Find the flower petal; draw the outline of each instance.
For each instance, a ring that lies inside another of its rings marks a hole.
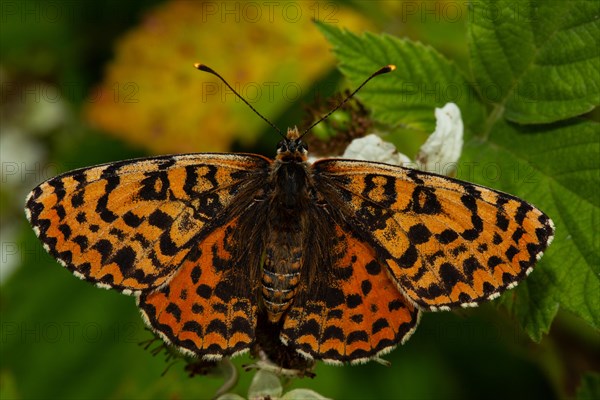
[[[411,161],[406,155],[397,152],[396,147],[391,143],[383,141],[377,134],[371,134],[361,138],[354,139],[348,146],[343,154],[342,158],[356,159],[360,160],[380,162],[396,165],[401,165],[404,163],[411,163]]]
[[[253,378],[252,382],[248,391],[248,395],[249,399],[266,398],[279,398],[283,391],[279,378],[274,373],[263,370],[258,370]]]
[[[419,168],[431,172],[435,172],[447,175],[456,169],[456,163],[461,155],[463,144],[463,132],[464,128],[460,111],[456,104],[452,103],[448,103],[442,108],[436,108],[435,112],[436,120],[436,129],[422,146],[416,160]]]

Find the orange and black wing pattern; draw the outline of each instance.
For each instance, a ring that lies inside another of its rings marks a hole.
[[[436,311],[460,306],[467,307],[498,297],[502,292],[513,287],[532,271],[535,264],[552,240],[554,233],[554,224],[543,212],[521,199],[492,189],[434,174],[378,163],[347,160],[322,160],[313,165],[314,180],[320,192],[329,194],[329,198],[339,197],[335,201],[344,219],[360,237],[374,249],[378,260],[386,266],[387,272],[410,301],[420,308]]]
[[[298,296],[304,301],[294,303],[285,317],[280,337],[282,342],[294,349],[308,359],[318,359],[331,364],[354,363],[362,363],[390,351],[398,344],[407,340],[416,328],[420,317],[420,312],[398,289],[396,284],[390,277],[384,265],[379,262],[372,247],[356,237],[351,232],[336,225],[327,245],[331,250],[331,265],[326,269],[317,272],[327,275],[325,279],[315,287],[304,287]]]
[[[72,171],[44,182],[31,192],[26,201],[26,214],[35,232],[48,252],[77,276],[101,287],[115,289],[127,294],[137,294],[166,285],[186,259],[189,254],[205,236],[231,219],[230,205],[241,202],[238,194],[248,190],[248,185],[264,180],[272,161],[261,156],[240,154],[190,154],[123,161]]]
[[[138,305],[147,324],[153,328],[166,342],[176,346],[186,354],[208,360],[217,360],[224,356],[233,356],[247,351],[255,338],[256,317],[258,300],[249,275],[248,257],[237,257],[239,245],[235,232],[239,230],[239,222],[237,218],[213,230],[200,242],[195,244],[183,263],[168,284],[155,291],[141,294],[138,298]]]
[[[188,354],[211,360],[232,356],[262,344],[271,353],[297,352],[309,360],[321,360],[331,363],[359,363],[378,357],[408,339],[418,324],[421,309],[440,310],[477,305],[481,301],[493,299],[528,275],[554,236],[553,221],[529,203],[501,192],[438,175],[378,163],[344,160],[322,160],[310,166],[296,165],[274,168],[274,161],[251,154],[191,154],[124,161],[72,171],[40,184],[27,197],[26,214],[46,250],[79,278],[135,296],[146,322],[165,340]],[[294,290],[289,308],[278,318],[267,319],[265,291],[270,289],[283,299]],[[277,271],[265,271],[263,264],[271,249],[278,249]],[[285,248],[298,250],[288,257]],[[291,279],[299,285],[297,289],[288,284]],[[302,260],[301,267],[289,262]],[[279,235],[267,234],[275,228]]]

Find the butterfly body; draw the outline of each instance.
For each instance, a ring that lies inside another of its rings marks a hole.
[[[269,217],[265,229],[267,233],[265,244],[265,256],[262,268],[262,287],[263,303],[268,313],[269,321],[273,323],[277,323],[293,301],[300,282],[304,258],[304,239],[309,223],[307,216],[306,209],[309,205],[308,191],[309,187],[308,168],[306,164],[306,147],[298,141],[297,129],[289,133],[287,139],[281,141],[278,147],[278,155],[271,167],[272,171],[270,177],[271,181],[267,213]]]
[[[123,161],[73,171],[43,182],[28,195],[26,214],[46,250],[79,278],[135,296],[145,321],[165,340],[187,354],[211,360],[244,352],[255,346],[297,365],[297,357],[334,363],[358,363],[380,356],[408,339],[417,326],[422,311],[472,306],[495,298],[527,276],[553,238],[554,227],[547,215],[521,199],[495,190],[430,173],[366,161],[326,159],[310,164],[306,161],[306,149],[293,128],[279,146],[276,160],[252,154],[190,154]]]

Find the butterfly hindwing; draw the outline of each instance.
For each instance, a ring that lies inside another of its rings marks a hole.
[[[224,219],[230,217],[225,210],[238,198],[237,193],[267,173],[271,161],[261,156],[240,154],[192,154],[131,160],[76,170],[51,179],[39,185],[28,196],[26,206],[27,217],[47,251],[77,276],[103,287],[116,289],[129,294],[159,287],[167,282],[195,244],[214,227],[222,225]]]
[[[360,363],[390,351],[398,344],[408,339],[416,327],[420,316],[418,309],[401,294],[383,266],[376,259],[376,255],[370,246],[337,225],[334,231],[335,238],[328,238],[333,261],[329,271],[318,271],[322,274],[328,273],[326,287],[316,291],[314,287],[304,287],[307,292],[297,295],[305,301],[295,303],[285,317],[281,334],[282,341],[310,359],[318,359],[331,363]]]
[[[234,238],[239,222],[236,218],[223,226],[215,229],[191,250],[189,255],[168,284],[156,291],[142,294],[138,299],[138,305],[148,325],[168,343],[174,345],[187,354],[209,360],[215,360],[225,356],[231,356],[246,351],[254,340],[255,332],[257,304],[256,291],[252,284],[247,261],[244,257],[238,259],[236,250],[239,245]]]
[[[446,309],[457,306],[473,306],[484,300],[493,299],[505,290],[513,287],[532,270],[535,263],[552,240],[554,228],[551,220],[537,208],[513,196],[487,188],[437,175],[379,163],[345,160],[323,160],[312,165],[319,190],[334,193],[341,199],[335,203],[345,204],[341,212],[356,232],[373,246],[380,260],[387,264],[387,269],[400,288],[415,305],[431,310]]]

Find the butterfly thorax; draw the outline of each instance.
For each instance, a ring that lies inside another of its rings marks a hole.
[[[263,300],[270,322],[277,323],[292,303],[300,282],[301,271],[303,259],[303,239],[306,233],[307,220],[306,209],[309,201],[308,190],[308,177],[306,160],[307,148],[305,144],[299,140],[297,129],[290,129],[286,138],[279,143],[277,154],[270,177],[271,191],[269,219],[265,253],[262,275],[262,290]]]

